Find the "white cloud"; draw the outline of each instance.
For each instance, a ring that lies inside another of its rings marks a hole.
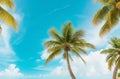
[[[18,59],[16,56],[16,55],[10,44],[11,37],[12,35],[12,31],[10,27],[6,25],[4,24],[6,23],[0,22],[0,24],[2,28],[2,34],[0,36],[0,58],[1,62],[0,63],[0,67],[2,67],[3,69],[3,67],[8,65],[9,63],[17,61]],[[10,12],[15,18],[18,22],[18,25],[22,19],[22,16],[20,14],[12,12]],[[5,7],[7,6],[1,6],[3,7],[7,10],[10,11]]]
[[[7,65],[11,62],[13,62],[17,61],[18,58],[16,57],[15,53],[12,48],[10,44],[11,33],[9,27],[2,23],[1,25],[3,30],[2,29],[2,33],[0,37],[0,58],[1,62],[0,63],[0,67],[2,67],[2,68]]]
[[[23,77],[23,74],[21,73],[19,68],[18,67],[17,69],[15,64],[10,64],[8,68],[3,71],[0,72],[0,79],[1,77],[4,78],[10,78]]]
[[[73,71],[75,74],[77,78],[86,77],[90,77],[88,78],[95,77],[93,78],[97,77],[102,78],[107,76],[108,77],[112,75],[111,71],[108,70],[107,64],[105,60],[106,60],[106,55],[100,54],[101,49],[100,51],[93,52],[89,52],[91,53],[87,56],[83,56],[87,63],[87,64],[82,63],[82,61],[78,58],[73,56],[74,61],[72,63],[71,61],[71,66]],[[48,77],[54,77],[58,78],[57,77],[59,78],[64,77],[62,78],[66,77],[70,77],[69,76],[67,68],[66,61],[62,59],[61,62],[60,60],[61,65],[56,67],[57,68],[53,68],[53,69],[49,74],[43,75],[47,78]]]
[[[43,59],[47,59],[50,54],[46,51],[48,50],[45,50],[42,52],[41,59],[45,60]]]

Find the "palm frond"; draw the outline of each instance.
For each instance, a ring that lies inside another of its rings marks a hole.
[[[112,60],[111,59],[116,57],[117,55],[118,54],[110,53],[112,54],[108,54],[107,58],[106,56],[106,61]]]
[[[108,68],[110,71],[114,63],[114,60],[112,59],[108,61]]]
[[[100,37],[102,37],[111,31],[111,30],[119,21],[119,11],[114,7],[108,12],[107,17],[107,19],[105,24],[103,26],[100,31],[100,35],[99,33]]]
[[[58,41],[52,40],[48,40],[50,41],[46,41],[44,44],[45,47],[50,47],[55,45],[59,45],[62,44]]]
[[[98,0],[103,3],[108,3],[110,1],[108,0]]]
[[[52,46],[48,48],[48,52],[50,53],[57,49],[62,49],[64,47],[61,45],[55,45],[53,46]]]
[[[79,47],[79,51],[86,55],[87,55],[87,53],[84,49]]]
[[[95,2],[99,2],[105,4],[109,2],[109,0],[94,0]]]
[[[101,54],[105,54],[114,53],[118,53],[119,50],[118,49],[110,48],[108,49],[106,49],[100,52]]]
[[[65,24],[63,28],[63,33],[62,31],[65,41],[70,41],[70,40],[72,36],[73,30],[72,24],[73,23],[69,22]]]
[[[114,63],[118,65],[118,69],[120,69],[120,57],[118,57],[117,61],[116,61],[116,63]],[[118,63],[118,64],[117,64]]]
[[[84,60],[78,52],[79,52],[79,51],[75,49],[71,49],[72,53],[74,54],[82,60],[82,62],[86,64],[85,60]]]
[[[93,20],[93,24],[98,25],[100,22],[101,24],[101,20],[102,22],[105,18],[111,7],[111,5],[109,4],[107,5],[104,6],[104,7],[97,11],[98,12],[94,15]]]
[[[109,54],[106,59],[106,60],[108,63],[108,68],[110,71],[112,67],[116,60],[116,58],[117,54]]]
[[[84,47],[95,49],[97,48],[93,45],[94,44],[89,43],[84,43]]]
[[[83,46],[85,42],[85,40],[83,39],[73,39],[70,43],[71,45],[76,46]]]
[[[50,35],[56,40],[62,42],[64,41],[62,37],[63,36],[60,36],[58,32],[53,28],[51,29],[50,30]]]
[[[62,49],[57,49],[53,51],[46,60],[45,64],[48,64],[50,61],[61,53]]]
[[[73,43],[71,42],[77,41],[80,37],[82,39],[83,36],[84,38],[85,32],[84,30],[79,30],[77,31],[73,34],[70,42]]]
[[[13,28],[17,31],[18,29],[17,23],[13,16],[10,14],[5,10],[1,7],[0,8],[0,19],[5,23]]]
[[[120,49],[120,39],[115,37],[113,37],[109,43],[112,47],[117,49],[117,47],[120,52],[119,47]]]
[[[73,62],[73,59],[71,55],[69,53],[68,56]],[[64,53],[63,56],[64,59],[66,59],[66,53]]]
[[[2,4],[7,6],[13,10],[14,8],[14,4],[13,0],[0,0],[0,4]]]
[[[77,38],[77,39],[82,37],[85,36],[85,31],[83,30],[80,30],[76,31],[73,35],[73,39]]]

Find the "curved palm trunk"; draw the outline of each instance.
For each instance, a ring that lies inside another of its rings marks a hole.
[[[76,77],[74,75],[70,66],[69,56],[68,55],[68,51],[66,51],[66,57],[68,69],[70,75],[72,79],[76,79]]]
[[[111,79],[116,79],[118,70],[118,66],[117,63],[113,72],[113,78]]]

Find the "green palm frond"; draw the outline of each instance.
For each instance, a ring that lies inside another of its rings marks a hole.
[[[112,59],[112,58],[116,58],[117,54],[112,53],[110,54],[106,57],[106,61],[108,61]]]
[[[103,3],[108,3],[110,1],[108,0],[98,0]]]
[[[5,23],[13,28],[17,31],[18,29],[17,23],[13,16],[10,14],[5,10],[1,7],[0,8],[0,19]]]
[[[115,37],[114,38],[113,37],[109,43],[112,47],[117,48],[118,48],[119,51],[120,49],[119,50],[120,46],[120,39]]]
[[[71,48],[72,53],[74,54],[81,59],[83,63],[87,63],[85,61],[78,52],[79,52],[79,49],[73,49]]]
[[[113,65],[114,63],[115,65],[115,62],[117,58],[116,59],[117,53],[116,55],[114,54],[109,54],[106,59],[107,62],[108,60],[108,67],[110,70]]]
[[[60,41],[62,44],[63,40],[62,36],[60,36],[58,32],[53,28],[51,29],[50,30],[50,34],[53,38],[54,39]]]
[[[108,61],[108,68],[110,71],[114,63],[114,59],[112,59]]]
[[[2,4],[7,6],[13,10],[14,8],[14,4],[13,0],[0,0],[0,4]]]
[[[86,44],[85,42],[83,46],[88,48],[95,49],[97,48],[93,45],[94,44],[88,43],[86,41]]]
[[[49,56],[46,60],[46,63],[44,64],[47,64],[54,58],[60,54],[62,50],[60,47],[60,49],[58,48],[54,50]]]
[[[73,23],[69,22],[64,25],[66,27],[63,27],[63,34],[65,41],[70,41],[70,40],[72,36],[73,30],[72,24]]]
[[[120,50],[113,48],[108,48],[110,49],[106,49],[100,52],[102,54],[107,54],[112,53],[116,53]]]
[[[105,35],[110,32],[113,27],[119,22],[119,11],[114,7],[108,12],[107,17],[107,19],[105,24],[103,26],[100,31],[100,35],[101,37]]]
[[[97,11],[98,12],[94,15],[93,20],[93,24],[98,25],[100,23],[102,22],[100,21],[103,21],[107,15],[107,14],[109,11],[111,7],[111,5],[109,4],[107,5],[104,6],[104,7]]]
[[[111,27],[108,22],[105,22],[105,23],[101,29],[100,30],[99,36],[102,37],[106,35],[108,32],[109,34],[109,32],[111,29]]]
[[[74,39],[77,38],[75,39],[81,38],[85,36],[85,31],[83,30],[80,30],[76,31],[73,35],[73,39]]]
[[[117,54],[109,54],[106,59],[106,60],[108,63],[108,68],[110,71],[112,67],[116,60],[116,58]]]
[[[94,0],[95,2],[99,2],[105,4],[109,2],[109,0]]]
[[[48,48],[48,53],[50,53],[57,49],[62,49],[64,47],[60,45],[53,45],[55,46],[50,46],[52,47]]]
[[[85,49],[79,47],[79,51],[84,54],[87,55],[87,51],[86,53]]]
[[[58,45],[62,44],[58,41],[52,40],[48,40],[50,41],[46,41],[44,44],[45,47],[50,47],[54,45]]]
[[[116,65],[118,62],[118,69],[120,69],[120,58],[119,56],[116,62]]]
[[[69,43],[73,46],[84,46],[85,40],[83,39],[77,39],[79,40],[75,39],[73,40]]]

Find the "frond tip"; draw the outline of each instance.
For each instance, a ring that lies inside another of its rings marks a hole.
[[[103,18],[104,20],[106,16],[109,11],[109,9],[110,5],[107,5],[105,6],[99,10],[97,12],[94,16],[93,19],[93,24],[97,25],[102,22],[100,21],[103,21]]]
[[[46,65],[54,58],[61,53],[62,50],[60,49],[62,48],[58,48],[56,49],[50,54],[45,63]]]
[[[100,37],[102,37],[110,32],[115,26],[119,21],[119,11],[115,8],[113,8],[108,12],[106,21],[102,28],[101,28],[100,32],[99,36],[100,34]]]
[[[0,19],[5,23],[15,29],[15,31],[18,31],[18,26],[16,20],[15,21],[14,17],[1,7],[0,8]]]
[[[14,4],[13,0],[0,0],[0,4],[6,5],[7,6],[11,9],[13,10],[14,8]]]

